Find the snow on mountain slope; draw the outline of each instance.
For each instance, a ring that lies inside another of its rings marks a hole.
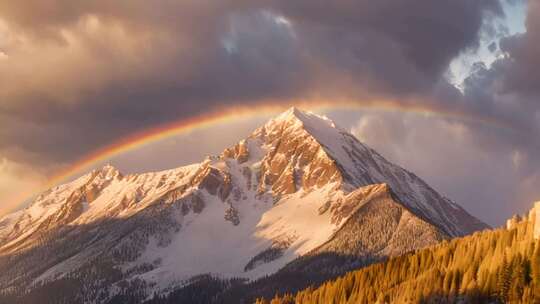
[[[142,275],[145,280],[159,282],[165,287],[174,280],[184,280],[201,273],[210,273],[227,277],[237,277],[256,278],[276,271],[293,259],[320,245],[329,238],[339,225],[331,222],[331,213],[319,214],[318,210],[327,198],[327,194],[324,188],[310,193],[298,193],[283,198],[274,206],[270,200],[250,204],[251,197],[237,205],[237,212],[242,215],[239,224],[235,226],[222,220],[226,206],[214,197],[214,201],[206,200],[209,206],[203,210],[198,219],[192,218],[188,219],[183,232],[176,235],[168,247],[150,246],[137,262],[150,262],[159,258],[162,262],[159,267]],[[252,260],[259,254],[272,247],[284,249],[280,257],[267,262]],[[178,276],[170,269],[178,269],[182,276]],[[189,250],[184,249],[189,245]]]
[[[324,252],[330,252],[345,255],[362,257],[368,260],[397,255],[441,241],[445,236],[433,225],[423,220],[411,212],[397,201],[388,185],[381,184],[359,189],[364,192],[366,188],[370,191],[353,199],[362,201],[354,204],[356,210],[330,239],[310,254],[317,254]]]
[[[0,253],[15,251],[34,244],[37,237],[44,234],[48,231],[68,224],[72,226],[81,225],[105,219],[126,217],[148,206],[169,190],[181,186],[189,185],[189,181],[198,173],[199,164],[161,172],[127,176],[123,177],[116,168],[108,165],[100,170],[96,170],[69,183],[54,188],[42,194],[27,208],[7,217],[11,225],[4,229],[0,228]]]
[[[352,135],[334,124],[331,120],[311,113],[303,112],[293,108],[276,119],[273,123],[280,124],[280,122],[296,118],[295,126],[300,126],[314,137],[321,145],[330,158],[334,160],[341,173],[346,184],[355,188],[367,185],[381,183],[387,183],[403,203],[421,216],[439,226],[447,233],[452,236],[464,235],[476,230],[487,228],[485,224],[470,215],[458,205],[440,195],[422,180],[413,174],[389,162],[376,152],[360,142]]]
[[[276,272],[298,257],[319,252],[332,252],[367,258],[377,258],[401,253],[435,243],[444,238],[466,234],[487,227],[457,205],[442,197],[416,176],[390,163],[326,118],[292,108],[270,121],[233,147],[226,149],[220,156],[210,157],[201,163],[160,172],[124,176],[110,165],[94,171],[70,183],[56,187],[40,195],[28,208],[0,219],[0,267],[7,270],[0,274],[0,289],[36,286],[62,278],[77,277],[85,287],[80,293],[89,299],[104,298],[126,290],[143,289],[149,294],[183,284],[198,275],[210,273],[222,277],[238,277],[253,279]]]

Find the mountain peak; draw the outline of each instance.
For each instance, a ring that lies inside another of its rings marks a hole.
[[[110,164],[107,164],[102,167],[94,170],[89,175],[93,178],[92,179],[99,176],[100,178],[105,179],[111,179],[115,178],[120,177],[122,176],[121,172],[115,167]]]
[[[318,119],[326,121],[331,121],[326,116],[313,113],[313,112],[300,109],[294,106],[293,106],[291,107],[274,118],[274,120],[299,119],[298,120],[306,121],[304,120],[306,120],[318,118]]]
[[[275,128],[277,126],[281,126],[284,124],[291,125],[295,127],[301,127],[307,131],[311,133],[315,132],[322,129],[334,129],[333,133],[334,132],[339,130],[338,129],[333,121],[327,117],[323,115],[316,114],[310,111],[302,110],[293,106],[286,111],[280,114],[274,118],[269,121],[266,125],[267,129],[271,128]]]
[[[118,170],[118,169],[114,167],[114,166],[109,163],[108,163],[102,167],[99,171],[107,173],[112,172],[117,172]]]
[[[303,120],[308,114],[308,113],[297,108],[293,106],[288,109],[275,117],[271,120],[276,121],[284,121],[299,120]]]
[[[268,159],[264,160],[270,170],[268,179],[263,180],[271,185],[275,179],[281,181],[285,175],[291,184],[297,176],[302,176],[301,180],[305,181],[305,174],[311,177],[307,180],[316,180],[317,182],[308,183],[307,189],[311,189],[313,185],[321,186],[329,182],[337,182],[339,188],[347,192],[368,185],[382,183],[387,183],[400,200],[408,208],[420,216],[429,219],[440,227],[449,235],[458,236],[487,227],[484,223],[473,217],[460,207],[441,195],[414,174],[395,165],[385,159],[375,151],[362,143],[354,136],[325,116],[292,107],[266,123],[263,127],[258,129],[252,134],[252,138],[261,138],[266,147],[271,147]],[[297,166],[295,160],[299,160],[300,167],[310,164],[308,170],[294,171]],[[319,178],[322,172],[325,178]],[[284,170],[290,167],[294,169]]]
[[[288,116],[292,115],[293,116],[298,116],[296,115],[302,114],[303,111],[294,106],[291,107],[281,114],[282,115]]]

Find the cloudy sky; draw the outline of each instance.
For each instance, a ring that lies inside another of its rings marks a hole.
[[[446,1],[416,0],[296,1],[274,0],[253,1],[235,0],[209,1],[205,0],[109,1],[28,0],[0,2],[0,214],[14,209],[36,192],[51,176],[92,152],[142,130],[209,112],[219,107],[242,105],[255,107],[271,100],[285,106],[297,99],[309,100],[352,100],[360,105],[366,100],[392,100],[402,105],[401,110],[391,111],[374,109],[353,111],[328,110],[324,113],[391,160],[418,174],[440,191],[489,224],[498,225],[511,214],[527,210],[534,200],[540,200],[540,19],[540,2],[535,0],[458,0]],[[170,138],[109,160],[126,172],[163,169],[193,162],[240,139],[267,117],[257,117]],[[431,108],[442,115],[411,113],[408,108]],[[449,112],[460,113],[463,118],[444,115]]]

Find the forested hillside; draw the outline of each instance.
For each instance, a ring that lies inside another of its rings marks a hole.
[[[273,304],[290,303],[306,304],[317,303],[452,303],[540,303],[540,241],[533,238],[533,222],[525,220],[515,224],[509,229],[500,229],[475,233],[474,235],[443,242],[438,245],[409,254],[389,259],[385,262],[373,265],[347,274],[335,280],[329,281],[317,288],[309,288],[294,294],[277,295],[272,299],[257,299],[257,304],[269,303]]]

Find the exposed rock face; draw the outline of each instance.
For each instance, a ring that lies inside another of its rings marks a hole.
[[[195,179],[194,185],[196,185],[201,189],[207,190],[211,195],[217,195],[223,201],[227,198],[231,190],[231,183],[229,173],[220,170],[210,166],[206,165],[199,175]]]
[[[261,143],[266,150],[260,166],[260,179],[258,188],[260,192],[266,191],[269,185],[275,195],[280,195],[293,193],[299,188],[310,190],[329,184],[334,184],[339,187],[342,181],[342,176],[335,162],[325,151],[322,145],[305,129],[304,122],[296,116],[303,115],[299,111],[294,109],[276,118],[257,130],[248,138],[248,142]]]
[[[225,212],[225,217],[224,215],[225,220],[230,221],[233,225],[237,226],[240,222],[239,216],[238,214],[238,210],[236,209],[232,206],[230,206]]]
[[[249,157],[249,153],[246,144],[245,140],[242,140],[236,145],[232,148],[225,149],[222,154],[222,158],[232,158],[236,159],[239,163],[243,163],[247,161]]]
[[[536,202],[530,210],[530,211],[523,216],[515,215],[511,218],[507,220],[506,225],[506,229],[510,230],[515,228],[522,224],[526,224],[532,231],[532,237],[536,239],[540,239],[540,202]]]
[[[520,215],[514,215],[514,216],[506,221],[506,229],[510,230],[517,226],[517,224],[523,220]]]
[[[540,239],[540,202],[536,202],[528,213],[524,214],[523,216],[515,215],[511,218],[506,221],[506,230],[514,229],[521,224],[527,224],[530,228],[532,233],[531,237],[536,239]]]
[[[534,232],[534,238],[536,239],[540,239],[540,202],[536,202],[531,213],[532,215],[533,213]]]

